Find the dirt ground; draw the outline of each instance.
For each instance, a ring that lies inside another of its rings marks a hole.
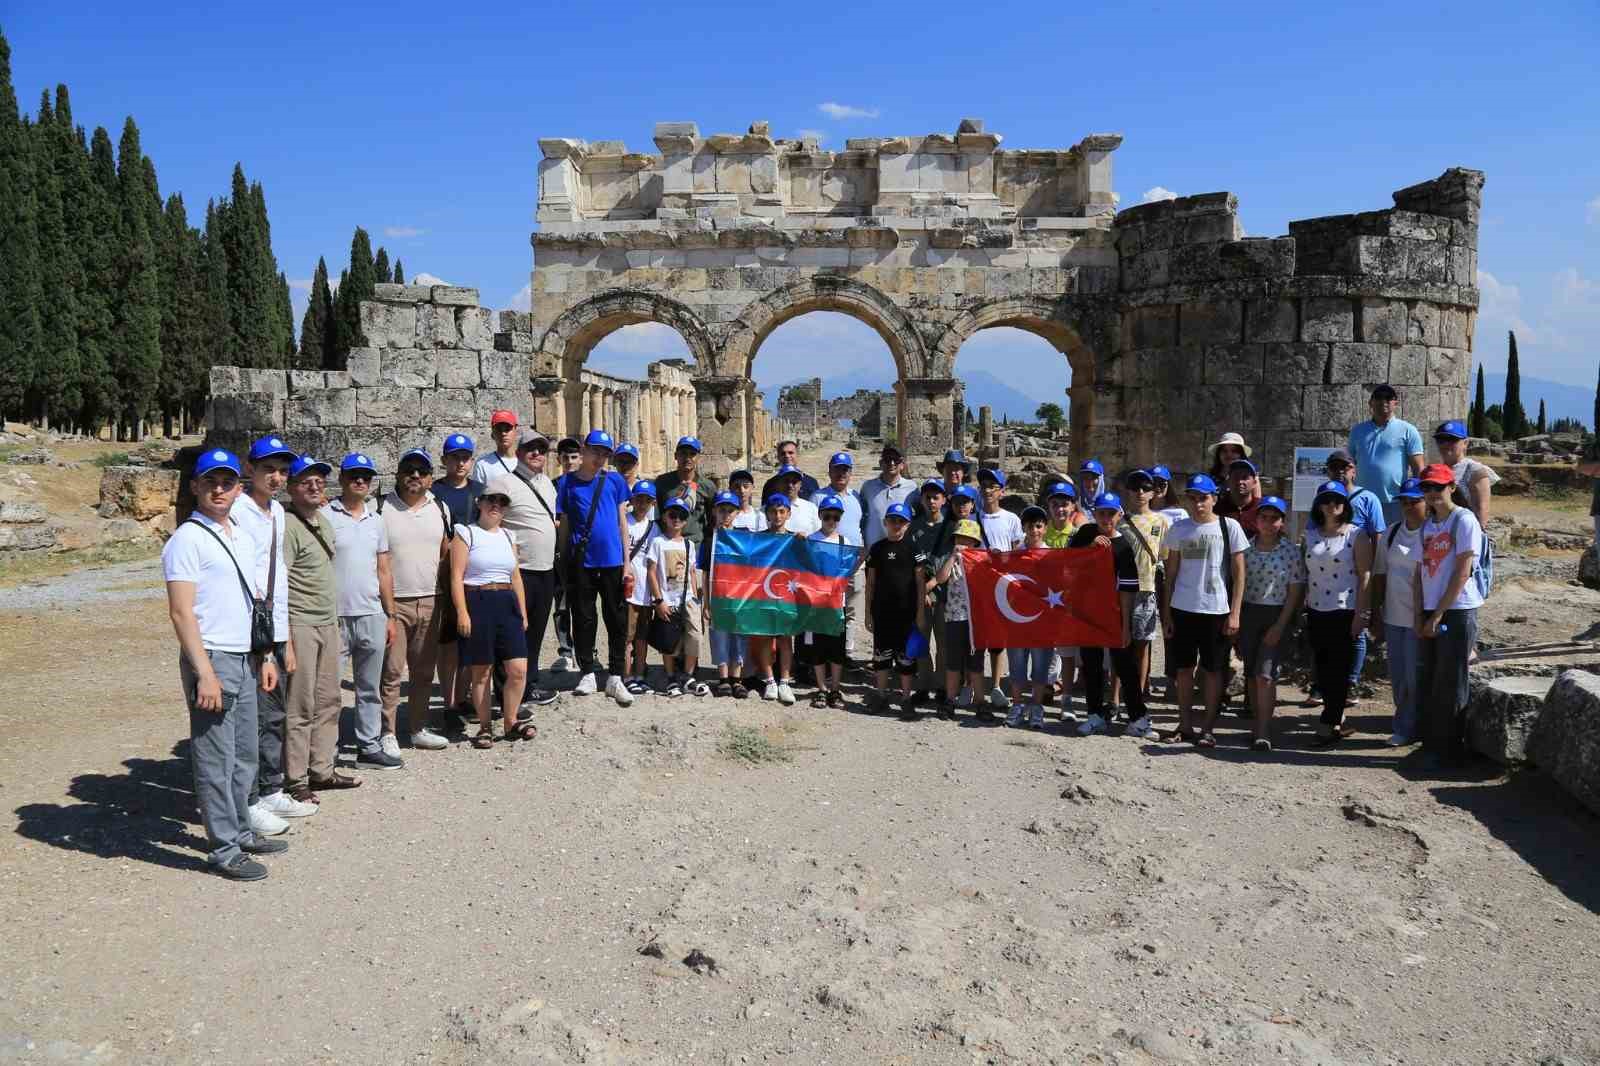
[[[295,825],[266,882],[236,886],[206,873],[191,787],[173,643],[154,564],[142,560],[0,590],[0,794],[13,831],[0,835],[0,1062],[327,1063],[1527,1063],[1599,1063],[1600,824],[1536,772],[1504,776],[1483,763],[1446,780],[1425,780],[1381,740],[1389,731],[1387,688],[1355,710],[1359,735],[1330,753],[1308,749],[1316,713],[1293,703],[1278,713],[1278,751],[1254,756],[1232,718],[1215,752],[1131,739],[1014,731],[969,720],[905,722],[860,712],[858,683],[848,712],[711,699],[644,697],[626,711],[596,695],[540,708],[537,741],[406,754],[404,771],[366,774],[363,789],[326,795],[320,814]],[[1549,577],[1530,577],[1504,600],[1569,605],[1536,613],[1570,637],[1593,623],[1600,598]]]

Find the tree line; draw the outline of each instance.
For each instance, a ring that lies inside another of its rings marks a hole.
[[[1522,403],[1520,392],[1520,371],[1517,343],[1514,331],[1508,331],[1508,349],[1504,399],[1499,404],[1486,404],[1484,366],[1480,362],[1477,373],[1475,394],[1469,415],[1469,431],[1472,436],[1485,438],[1493,441],[1515,440],[1529,435],[1551,433],[1586,433],[1586,428],[1580,420],[1566,416],[1547,424],[1545,404],[1541,397],[1536,419],[1530,420]],[[1600,381],[1597,381],[1595,401],[1595,424],[1600,427]]]

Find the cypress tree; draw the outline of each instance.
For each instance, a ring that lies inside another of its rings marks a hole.
[[[375,285],[369,236],[364,229],[357,227],[352,237],[349,269],[341,276],[341,283],[336,297],[338,332],[335,369],[342,369],[346,366],[349,350],[360,345],[362,333],[360,322],[360,302],[373,299]]]
[[[112,365],[116,346],[114,297],[119,285],[117,254],[117,180],[113,149],[105,128],[96,127],[82,171],[76,176],[80,198],[76,206],[80,213],[74,235],[83,265],[85,298],[80,304],[79,350],[81,407],[78,420],[82,431],[95,434],[118,409],[118,384]]]
[[[41,361],[39,244],[30,133],[21,118],[11,80],[9,43],[0,34],[0,419],[28,417],[27,402],[35,393],[35,382]]]
[[[70,142],[65,144],[47,92],[42,95],[38,123],[33,129],[33,153],[38,212],[40,302],[41,354],[34,383],[37,398],[34,406],[47,425],[65,426],[73,423],[80,404],[79,386],[77,260],[71,248],[63,204],[62,180],[56,160],[63,148],[74,150]]]
[[[388,283],[392,281],[392,274],[386,249],[380,245],[375,257],[373,270],[375,283]]]
[[[168,271],[163,288],[161,344],[163,364],[160,404],[165,434],[187,429],[196,406],[203,406],[209,383],[204,336],[206,291],[202,273],[200,234],[188,224],[186,209],[182,196],[174,193],[166,202],[162,222],[167,251]]]
[[[207,390],[209,386],[209,370],[211,366],[238,365],[229,361],[234,352],[229,307],[228,259],[222,229],[221,215],[215,202],[208,201],[204,233],[201,239],[201,264],[205,297],[202,306],[202,349]],[[190,411],[195,419],[203,417],[203,405],[201,410]]]
[[[405,280],[402,263],[398,258],[395,261],[393,275],[393,282],[397,284],[404,284]]]
[[[1535,430],[1536,434],[1545,434],[1547,430],[1545,403],[1543,397],[1540,400]]]
[[[1507,439],[1515,439],[1528,435],[1528,420],[1520,399],[1520,375],[1517,346],[1514,332],[1508,332],[1509,344],[1506,377],[1505,395],[1502,407],[1504,414],[1503,429]]]
[[[119,269],[121,284],[117,293],[116,323],[119,345],[114,369],[119,385],[123,439],[140,440],[142,422],[152,414],[161,364],[161,313],[160,264],[155,235],[150,232],[147,208],[149,185],[137,127],[130,116],[125,123],[118,151],[118,174],[121,215]]]
[[[1475,398],[1472,406],[1470,432],[1473,437],[1485,437],[1484,427],[1486,408],[1485,381],[1484,365],[1480,363],[1478,367]]]
[[[277,275],[274,317],[283,347],[280,353],[280,365],[286,367],[295,366],[296,346],[293,324],[292,300],[287,276],[281,271]]]
[[[335,350],[336,338],[333,334],[334,309],[325,260],[319,257],[308,298],[308,305],[301,322],[298,366],[305,369],[333,369],[331,362]]]

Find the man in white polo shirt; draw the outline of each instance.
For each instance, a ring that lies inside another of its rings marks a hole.
[[[435,598],[440,563],[451,528],[450,509],[430,492],[434,466],[426,450],[417,447],[400,456],[394,490],[378,502],[390,551],[390,567],[393,578],[395,640],[387,648],[381,686],[385,736],[400,736],[397,723],[401,675],[409,674],[407,733],[414,748],[437,751],[448,746],[444,737],[430,729],[429,706],[437,660],[438,630],[435,620]]]
[[[365,505],[376,470],[372,460],[362,453],[351,453],[342,460],[340,475],[341,495],[323,508],[321,513],[334,531],[334,558],[340,631],[351,660],[356,697],[355,720],[358,765],[375,769],[400,769],[403,765],[394,733],[383,733],[384,716],[380,690],[386,649],[395,639],[393,583],[386,526],[376,510]]]
[[[250,856],[286,851],[287,842],[265,838],[249,827],[249,791],[257,775],[259,737],[256,709],[257,684],[270,691],[278,685],[277,666],[270,658],[259,662],[251,653],[251,622],[254,598],[245,574],[249,541],[236,528],[228,514],[240,491],[241,463],[232,453],[219,449],[201,453],[190,486],[197,502],[195,512],[173,532],[162,553],[170,616],[180,645],[180,675],[190,717],[190,749],[195,793],[210,847],[207,864],[221,875],[240,882],[267,877],[267,868]]]

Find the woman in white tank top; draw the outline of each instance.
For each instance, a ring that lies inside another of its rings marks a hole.
[[[451,542],[451,593],[457,616],[460,662],[469,672],[472,697],[480,727],[472,742],[477,749],[492,747],[490,676],[495,662],[503,662],[506,674],[501,693],[505,739],[531,739],[538,733],[532,722],[517,724],[517,714],[526,680],[527,656],[525,595],[520,579],[514,535],[501,524],[512,499],[508,477],[493,479],[478,500],[478,521],[470,526],[457,526],[457,535]]]

